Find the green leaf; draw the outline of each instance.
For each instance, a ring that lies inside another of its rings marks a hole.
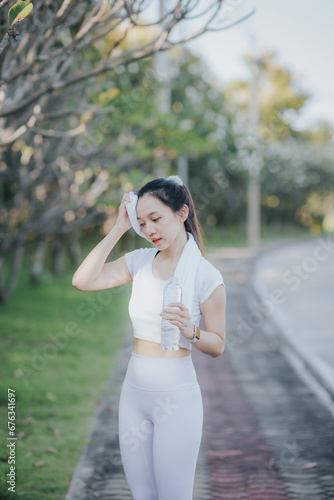
[[[31,2],[25,1],[20,1],[11,7],[8,13],[9,24],[11,28],[15,23],[20,21],[29,15],[29,14],[33,8],[33,4]]]
[[[98,97],[99,101],[103,104],[105,104],[109,102],[119,95],[120,91],[120,89],[118,88],[113,88],[101,93],[100,93]]]

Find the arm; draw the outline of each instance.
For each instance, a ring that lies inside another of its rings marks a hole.
[[[133,281],[126,263],[125,255],[112,262],[105,263],[106,259],[121,237],[131,226],[126,210],[126,204],[130,202],[129,196],[126,192],[123,197],[120,205],[118,218],[115,225],[102,241],[98,243],[94,249],[90,252],[75,272],[72,279],[72,285],[82,291],[100,290],[108,288],[111,288]]]
[[[218,357],[224,352],[226,335],[225,328],[226,293],[224,285],[218,285],[205,302],[200,305],[200,309],[203,317],[205,330],[201,330],[200,339],[192,344],[204,353],[214,357]],[[180,310],[173,313],[173,310],[166,308],[164,310],[168,316],[163,316],[179,327],[181,334],[188,339],[192,339],[193,335],[193,325],[189,323],[190,319],[190,315],[188,309],[181,303],[174,303],[169,304],[170,307],[178,306]]]
[[[219,285],[212,293],[205,302],[200,305],[200,309],[204,320],[204,326],[205,330],[201,330],[200,339],[192,344],[201,351],[213,357],[218,357],[224,352],[226,339],[225,319],[226,299],[226,291],[224,285]]]

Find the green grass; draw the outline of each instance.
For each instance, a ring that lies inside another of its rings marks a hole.
[[[6,303],[0,310],[0,347],[1,351],[0,370],[0,434],[1,438],[0,459],[0,497],[5,499],[14,497],[8,490],[7,476],[9,472],[7,440],[7,388],[15,389],[16,398],[16,436],[22,436],[16,440],[16,493],[22,498],[29,500],[63,500],[82,450],[100,395],[106,391],[106,385],[110,377],[115,354],[129,325],[127,306],[131,290],[131,284],[104,291],[92,292],[80,292],[71,285],[73,271],[67,270],[63,276],[51,279],[46,271],[39,286],[29,285],[27,271],[23,272],[18,285]],[[44,462],[41,467],[35,465],[39,462]]]
[[[204,241],[205,250],[208,251],[218,248],[222,248],[240,246],[247,246],[247,238],[246,229],[243,227],[213,227],[211,228],[206,228],[206,241]],[[280,240],[288,238],[301,238],[311,236],[310,230],[296,227],[291,227],[263,226],[261,229],[260,241],[262,242]]]

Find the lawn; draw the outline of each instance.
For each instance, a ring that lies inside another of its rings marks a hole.
[[[208,252],[217,248],[236,247],[242,247],[247,246],[247,236],[245,227],[229,226],[231,227],[219,227],[215,226],[211,228],[206,226],[206,230],[204,242],[205,250]],[[267,226],[261,226],[260,243],[270,241],[281,240],[289,238],[302,238],[310,236],[310,231],[308,228],[296,227],[278,227],[271,225]]]
[[[14,498],[8,490],[9,456],[7,420],[7,388],[15,390],[15,415],[16,433],[15,452],[16,494],[27,500],[64,500],[73,471],[79,459],[90,424],[101,394],[106,391],[106,385],[110,377],[116,352],[126,331],[130,326],[127,307],[131,291],[131,284],[104,291],[92,292],[83,292],[74,288],[71,283],[73,271],[68,270],[63,276],[51,279],[47,272],[38,286],[29,285],[27,272],[23,272],[18,285],[6,304],[0,309],[0,423],[1,446],[0,451],[0,499]]]

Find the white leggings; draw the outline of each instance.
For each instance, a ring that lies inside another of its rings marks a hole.
[[[119,406],[119,434],[120,448],[124,470],[134,500],[192,500],[192,496],[196,465],[201,441],[203,420],[203,409],[202,398],[191,356],[172,358],[167,358],[137,355],[132,352],[121,392]]]

